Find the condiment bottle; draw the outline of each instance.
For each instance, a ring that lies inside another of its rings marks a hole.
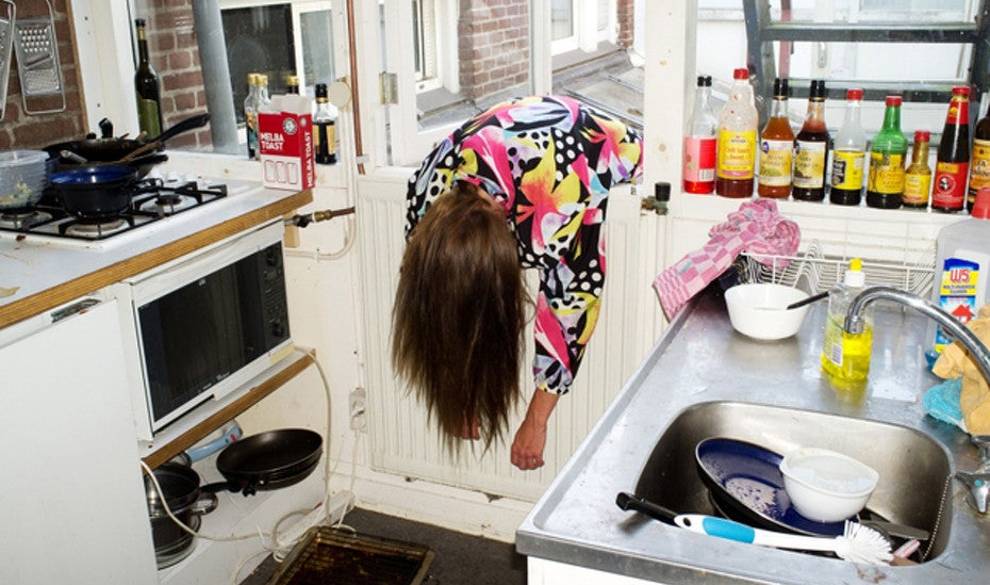
[[[834,141],[831,187],[829,197],[831,204],[855,206],[861,203],[865,165],[866,135],[861,124],[861,107],[864,94],[862,89],[855,88],[847,90],[845,118],[843,124]]]
[[[941,140],[939,145],[932,198],[932,209],[944,212],[954,212],[961,211],[965,205],[969,160],[969,102],[970,88],[965,86],[953,87],[952,95]]]
[[[715,189],[716,139],[718,127],[718,120],[714,113],[710,102],[712,77],[708,76],[698,76],[697,86],[690,128],[684,139],[683,184],[685,192],[697,194],[712,194]]]
[[[729,98],[720,114],[717,153],[716,193],[723,197],[742,198],[751,197],[753,193],[756,144],[757,140],[758,113],[753,103],[753,92],[748,80],[748,70],[744,68],[736,68],[733,73],[734,81]]]
[[[882,127],[872,143],[867,195],[867,206],[886,209],[896,209],[901,206],[905,180],[904,160],[907,150],[907,140],[900,128],[900,121],[902,100],[901,96],[887,96],[886,101],[886,108]]]
[[[990,187],[990,107],[988,107],[987,114],[977,122],[974,132],[974,137],[967,203],[967,208],[972,211],[979,190]]]
[[[258,73],[249,73],[247,77],[248,85],[248,95],[244,102],[244,106],[246,133],[248,158],[254,160],[258,158],[258,120],[257,116],[259,107]]]
[[[335,125],[338,114],[337,108],[328,102],[328,92],[326,84],[316,84],[315,90],[317,109],[313,119],[314,129],[314,141],[315,163],[329,165],[337,162]]]
[[[929,153],[930,131],[917,130],[915,134],[912,155],[912,161],[906,170],[903,206],[907,208],[918,209],[926,209],[928,205],[932,178],[932,173],[928,163]]]
[[[758,193],[761,197],[786,198],[790,195],[792,179],[792,166],[794,135],[788,116],[788,80],[777,78],[774,83],[774,92],[770,118],[761,134]]]
[[[793,192],[793,199],[807,201],[822,201],[825,196],[825,182],[826,164],[830,138],[826,127],[824,114],[826,91],[825,82],[821,80],[814,80],[811,85],[806,119],[795,141]]]

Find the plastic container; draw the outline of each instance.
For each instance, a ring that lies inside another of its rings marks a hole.
[[[742,284],[731,288],[724,293],[731,324],[736,331],[753,339],[768,341],[784,339],[797,333],[808,310],[808,305],[791,310],[784,310],[788,305],[807,298],[808,294],[796,288],[775,284]]]
[[[41,197],[44,189],[48,185],[47,166],[48,155],[45,151],[25,150],[0,152],[0,210],[26,209],[35,205]]]
[[[937,255],[935,267],[935,280],[932,301],[965,324],[973,318],[981,306],[990,302],[990,289],[987,285],[987,280],[990,276],[990,188],[984,188],[978,194],[970,219],[954,223],[942,228],[937,236]],[[929,327],[929,339],[934,339],[935,351],[941,351],[949,339],[932,323]]]
[[[784,479],[784,487],[792,503],[799,513],[809,519],[820,522],[838,522],[854,516],[864,508],[879,481],[879,472],[851,457],[830,450],[813,448],[801,448],[787,454],[781,462],[780,469]]]
[[[865,315],[866,325],[862,333],[854,335],[845,332],[844,325],[847,310],[854,297],[865,289],[865,275],[862,271],[862,260],[858,258],[852,260],[842,282],[838,284],[829,293],[828,315],[825,326],[821,362],[823,371],[835,382],[845,383],[854,382],[865,382],[869,370],[872,346],[872,334],[873,324],[872,313],[868,308]]]
[[[750,198],[753,193],[756,161],[758,113],[753,103],[754,99],[747,68],[734,69],[734,83],[731,89],[729,98],[719,116],[715,189],[717,194],[724,197],[739,198]]]

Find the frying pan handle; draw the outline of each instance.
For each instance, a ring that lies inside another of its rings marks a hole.
[[[633,510],[647,515],[657,520],[674,526],[674,520],[677,514],[671,510],[639,496],[620,491],[616,498],[616,505],[621,509],[625,511]]]
[[[200,486],[200,492],[215,493],[225,490],[231,492],[240,492],[245,496],[253,495],[257,493],[257,485],[252,482],[225,481],[207,484]]]
[[[207,514],[215,510],[218,504],[218,498],[216,494],[211,492],[204,492],[201,488],[201,493],[199,499],[192,505],[192,513],[202,515]]]
[[[204,113],[187,118],[170,127],[158,136],[154,141],[163,143],[178,135],[204,126],[209,123],[210,117],[209,113]]]
[[[98,122],[101,133],[101,138],[108,139],[114,138],[114,133],[113,135],[114,128],[113,124],[108,118],[104,118]]]

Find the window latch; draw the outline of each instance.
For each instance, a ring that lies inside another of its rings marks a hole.
[[[387,105],[394,105],[398,104],[398,79],[396,73],[385,72],[381,72],[379,79],[380,103]]]

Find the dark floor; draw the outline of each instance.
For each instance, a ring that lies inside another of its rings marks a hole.
[[[345,522],[362,534],[389,538],[427,546],[436,554],[425,585],[526,585],[526,562],[524,557],[516,553],[513,545],[461,533],[426,524],[406,520],[360,509],[356,509],[346,516]],[[265,585],[277,566],[269,556],[256,571],[243,581],[241,585]]]

